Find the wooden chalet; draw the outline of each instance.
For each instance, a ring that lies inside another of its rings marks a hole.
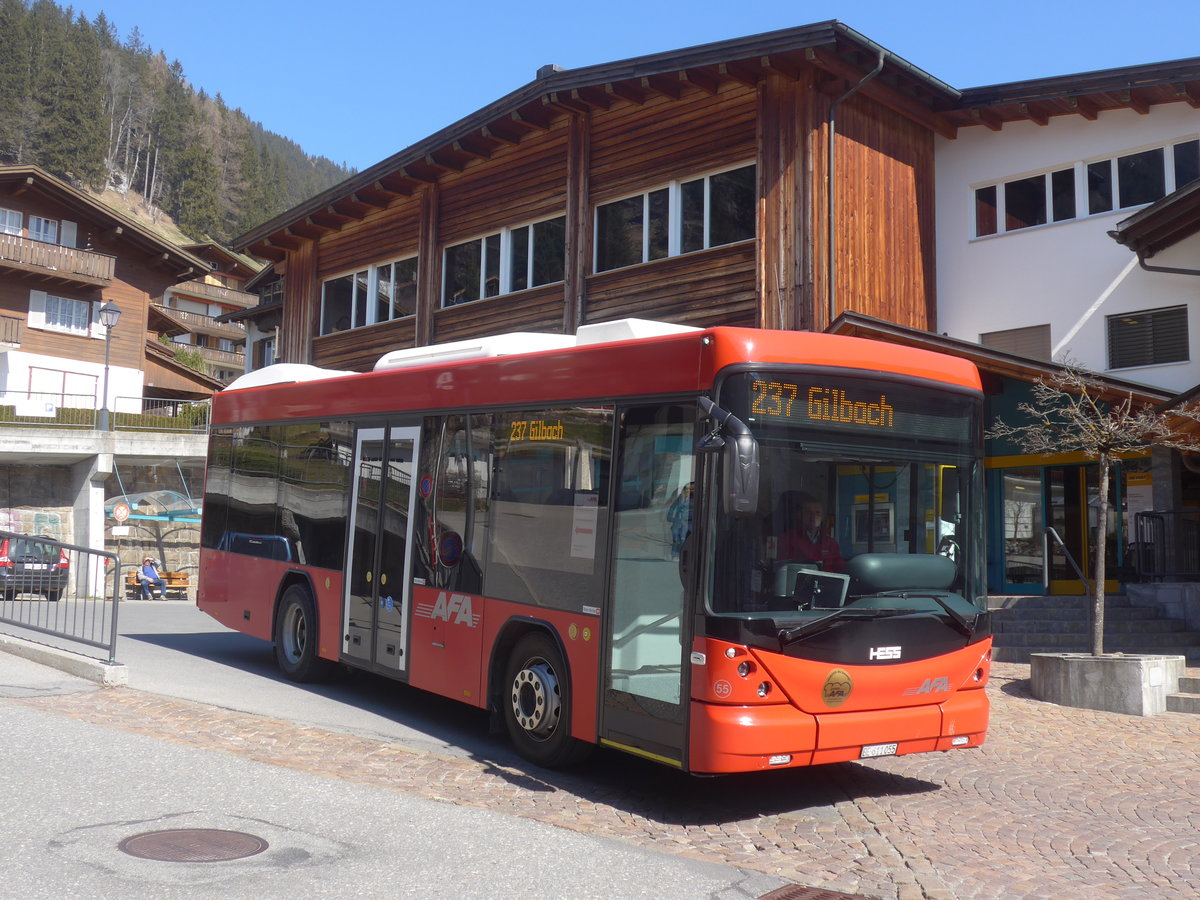
[[[514,330],[573,332],[581,324],[635,315],[695,325],[730,324],[820,330],[849,310],[916,329],[935,330],[933,165],[935,135],[953,139],[961,126],[1000,127],[1019,118],[1044,123],[1054,115],[1096,116],[1100,110],[1200,98],[1200,67],[1190,64],[1103,73],[1070,88],[1054,79],[965,92],[954,89],[839,22],[823,23],[574,70],[543,66],[534,81],[238,238],[233,246],[272,261],[286,282],[278,358],[340,368],[367,368],[384,350]],[[530,266],[513,276],[513,259],[532,246]],[[536,277],[537,262],[559,254],[562,260]],[[480,287],[459,284],[478,275]]]

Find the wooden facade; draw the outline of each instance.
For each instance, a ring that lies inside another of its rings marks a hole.
[[[34,166],[0,166],[0,208],[12,214],[8,221],[15,231],[20,217],[19,233],[6,235],[10,247],[54,250],[54,260],[37,265],[37,256],[26,255],[17,261],[0,252],[0,317],[21,324],[14,348],[29,354],[62,359],[62,370],[70,371],[72,363],[104,364],[106,347],[102,328],[93,327],[87,335],[29,326],[30,314],[44,294],[87,303],[93,311],[105,302],[116,303],[122,314],[108,347],[111,366],[145,371],[147,367],[146,328],[149,306],[173,284],[207,270],[207,264]],[[177,384],[175,391],[198,397],[212,393],[217,383],[194,372],[189,385]],[[30,237],[32,218],[56,223],[58,244]],[[5,384],[9,391],[29,390],[28,385]],[[63,258],[76,265],[63,266]]]
[[[859,312],[918,329],[936,328],[933,289],[933,135],[953,131],[935,112],[953,105],[952,91],[891,57],[879,78],[864,80],[875,62],[861,36],[833,22],[587,69],[540,72],[538,80],[236,240],[235,247],[272,260],[286,279],[278,358],[344,369],[367,369],[388,349],[464,339],[513,330],[572,332],[581,324],[635,316],[695,325],[729,324],[794,329],[822,329],[841,311]],[[596,208],[674,184],[751,165],[757,178],[753,237],[598,272],[595,261]],[[442,306],[445,248],[508,228],[565,216],[564,275],[554,283],[446,307]],[[326,281],[405,257],[419,261],[414,315],[321,335],[322,289]],[[836,109],[835,172],[829,170],[830,109]],[[828,201],[830,178],[835,186],[831,221]]]

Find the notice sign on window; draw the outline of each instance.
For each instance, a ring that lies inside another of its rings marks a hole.
[[[572,558],[595,559],[599,498],[597,493],[577,492],[574,497],[574,506],[571,547]]]

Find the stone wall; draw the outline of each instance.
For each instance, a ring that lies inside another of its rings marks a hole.
[[[65,467],[8,465],[0,467],[0,529],[25,534],[44,535],[65,543],[75,544],[73,507],[76,493],[71,470]]]

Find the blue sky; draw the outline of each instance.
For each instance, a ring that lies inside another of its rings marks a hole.
[[[301,146],[307,152],[364,169],[532,80],[539,66],[550,63],[573,68],[837,18],[943,82],[961,88],[1200,56],[1197,0],[1163,0],[1143,6],[1106,0],[985,3],[937,0],[844,0],[840,2],[784,2],[780,0],[608,0],[504,3],[461,0],[446,5],[390,0],[206,0],[202,4],[157,0],[83,0],[72,5],[90,19],[103,10],[124,39],[135,24],[148,44],[180,62],[189,81]]]

